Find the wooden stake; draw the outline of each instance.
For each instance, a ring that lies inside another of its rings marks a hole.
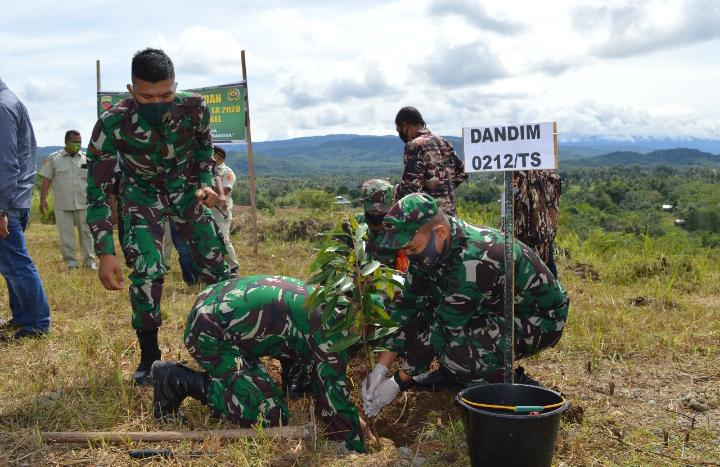
[[[41,438],[49,444],[101,442],[108,443],[127,443],[133,441],[153,442],[166,441],[201,441],[208,438],[212,438],[224,440],[230,440],[240,438],[254,438],[259,437],[293,439],[307,439],[315,436],[315,428],[312,422],[304,425],[296,426],[275,427],[256,429],[251,428],[245,429],[225,430],[191,431],[128,432],[40,432]]]
[[[254,168],[251,133],[251,128],[249,106],[249,96],[248,98],[249,88],[247,78],[245,55],[245,51],[241,50],[241,56],[243,79],[245,83],[245,96],[246,118],[246,135],[248,151],[249,175],[251,210],[251,214],[253,234],[253,253],[256,257],[258,253],[258,236],[257,225],[256,204],[255,189]]]
[[[504,222],[504,263],[505,269],[504,280],[504,317],[505,323],[504,336],[505,338],[504,353],[504,383],[513,384],[514,340],[514,227],[514,197],[512,181],[513,175],[513,171],[504,171],[504,209],[505,213]]]

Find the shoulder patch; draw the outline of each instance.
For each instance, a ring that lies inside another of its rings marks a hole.
[[[99,119],[104,122],[113,121],[124,118],[131,110],[135,106],[133,98],[127,98],[120,101],[109,109],[100,114]]]

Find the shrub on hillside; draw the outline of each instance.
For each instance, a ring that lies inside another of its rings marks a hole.
[[[295,192],[293,195],[296,201],[297,207],[305,208],[309,208],[321,210],[329,210],[333,205],[334,201],[334,197],[333,195],[322,190],[310,189],[303,189]]]

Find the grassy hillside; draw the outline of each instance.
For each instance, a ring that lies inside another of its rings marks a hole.
[[[529,373],[548,386],[562,391],[572,401],[573,409],[563,419],[555,461],[571,465],[683,465],[720,462],[720,253],[689,232],[673,228],[674,213],[661,214],[652,221],[663,228],[649,233],[592,227],[598,220],[589,212],[582,222],[587,229],[578,231],[576,216],[569,208],[576,201],[569,195],[561,220],[558,248],[559,275],[572,300],[569,324],[558,346],[522,363]],[[392,445],[410,446],[414,455],[425,457],[429,466],[467,463],[461,415],[449,390],[432,393],[409,391],[384,410],[376,423],[380,435],[387,439],[383,449],[370,455],[347,454],[326,441],[284,441],[262,438],[252,441],[133,445],[55,446],[42,443],[37,434],[42,431],[96,430],[137,431],[232,428],[230,424],[209,419],[207,409],[190,400],[184,402],[187,424],[169,426],[156,422],[151,415],[152,390],[136,388],[129,382],[140,353],[129,325],[130,309],[127,294],[104,291],[91,270],[67,271],[61,260],[55,226],[34,223],[27,234],[29,247],[44,280],[52,308],[52,335],[40,340],[4,343],[0,358],[0,464],[129,464],[128,449],[142,447],[172,448],[178,457],[160,463],[174,465],[408,465]],[[241,259],[241,274],[270,273],[307,278],[306,266],[313,254],[314,235],[345,215],[346,211],[295,209],[278,209],[274,215],[261,211],[259,256],[252,256],[248,210],[238,216],[238,230],[233,239]],[[159,335],[164,358],[193,363],[181,344],[186,315],[199,289],[183,285],[176,262],[167,278],[163,298],[164,324]],[[498,225],[496,205],[461,204],[460,216],[475,224]],[[311,400],[305,399],[291,404],[292,425],[310,421]],[[364,377],[357,362],[352,362],[350,374],[355,387]],[[9,316],[7,291],[0,289],[0,316]],[[182,457],[197,451],[211,452],[205,458]],[[689,406],[697,403],[709,410],[700,413]]]

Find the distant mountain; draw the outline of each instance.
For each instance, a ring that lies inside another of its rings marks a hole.
[[[633,165],[648,166],[668,165],[671,166],[705,166],[720,167],[720,155],[716,155],[695,149],[683,148],[675,148],[677,149],[658,150],[643,154],[637,152],[625,151],[620,151],[584,159],[577,159],[566,161],[561,165],[566,168],[573,167],[600,167]]]
[[[697,149],[697,150],[714,154],[720,154],[720,140],[715,140],[696,138],[668,138],[634,137],[621,139],[602,137],[584,137],[580,138],[569,138],[560,140],[560,153],[561,159],[584,158],[615,152],[626,151],[631,151],[645,154],[654,151],[666,149],[683,148]]]
[[[48,146],[44,147],[38,147],[37,153],[36,155],[36,159],[40,161],[43,160],[49,155],[54,152],[58,150],[63,149],[63,146]],[[85,151],[84,147],[82,150]]]
[[[295,176],[332,174],[377,175],[396,174],[402,172],[402,161],[403,143],[395,136],[330,135],[321,137],[299,138],[290,140],[253,143],[253,150],[255,170],[258,175]],[[228,156],[226,162],[232,169],[242,172],[248,172],[248,163],[246,147],[227,145]]]
[[[254,163],[257,175],[290,177],[297,176],[342,174],[387,176],[401,174],[403,144],[396,135],[376,136],[345,134],[337,134],[253,143]],[[599,137],[559,141],[560,167],[598,167],[635,164],[649,166],[664,164],[671,165],[719,165],[720,157],[713,155],[720,153],[720,141],[697,139],[678,139],[639,138],[621,141]],[[227,163],[238,173],[248,173],[247,145],[243,144],[223,145],[228,152]],[[62,147],[52,146],[38,149],[38,162],[42,161],[47,155]],[[461,138],[449,135],[448,139],[462,158],[463,151]]]
[[[325,136],[276,141],[253,143],[255,168],[258,175],[273,175],[284,176],[318,174],[338,174],[379,175],[399,174],[402,170],[402,157],[403,143],[395,136],[331,135]],[[702,147],[717,148],[715,152],[720,153],[720,141],[702,140],[639,139],[632,141],[618,141],[599,138],[560,142],[560,167],[595,167],[636,164],[650,166],[663,164],[672,165],[715,165],[720,162],[720,158],[708,152],[702,152],[697,148],[657,150],[657,146],[690,142]],[[247,172],[248,162],[244,144],[229,148],[228,165],[241,172]],[[462,158],[462,138],[449,136],[448,139]]]

